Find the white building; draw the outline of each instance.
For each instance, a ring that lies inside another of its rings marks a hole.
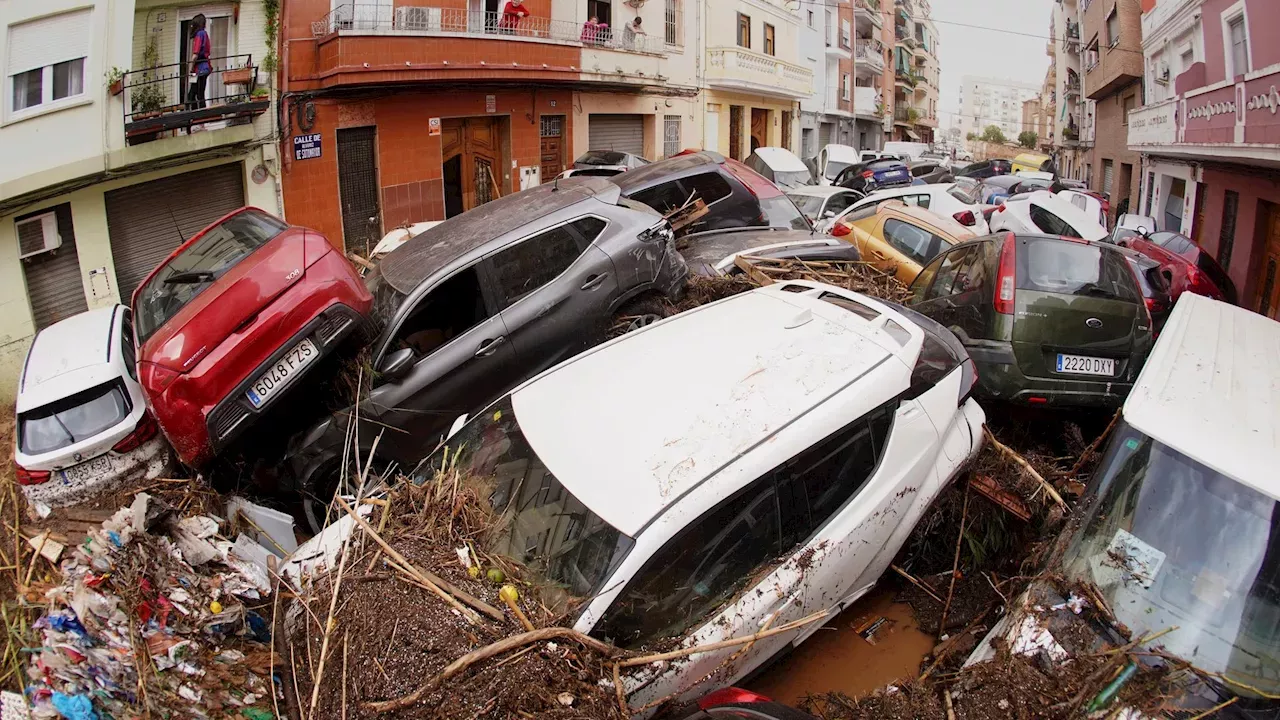
[[[1022,129],[1022,104],[1027,100],[1040,97],[1041,87],[1037,85],[990,78],[965,75],[962,80],[960,95],[960,127],[966,135],[971,132],[981,136],[987,126],[996,125],[1010,141],[1015,140]]]
[[[814,93],[801,102],[801,155],[806,158],[815,156],[822,146],[831,143],[845,144],[864,149],[880,149],[884,140],[884,119],[883,82],[887,52],[883,40],[886,11],[882,9],[881,0],[837,0],[829,5],[801,3],[797,11],[801,20],[799,49],[802,63],[813,69],[814,77]]]
[[[20,363],[34,333],[57,320],[91,308],[127,301],[146,274],[184,240],[221,215],[248,203],[279,212],[271,94],[262,86],[269,74],[259,70],[267,55],[265,4],[262,0],[215,2],[197,7],[153,0],[9,0],[0,6],[0,83],[0,146],[5,150],[0,169],[0,401],[12,399]],[[203,110],[187,102],[190,22],[197,12],[206,15],[213,57]]]
[[[1086,181],[1091,177],[1090,153],[1094,140],[1096,121],[1095,101],[1087,99],[1083,93],[1082,51],[1080,10],[1076,0],[1055,3],[1050,26],[1056,71],[1056,81],[1047,105],[1054,112],[1055,130],[1053,141],[1059,173],[1063,176]]]

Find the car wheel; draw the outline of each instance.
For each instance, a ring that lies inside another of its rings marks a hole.
[[[311,532],[317,534],[340,517],[329,510],[341,480],[341,459],[337,458],[327,463],[312,473],[302,485],[300,492],[300,500],[304,517]],[[370,470],[370,475],[381,475],[388,466],[387,462],[375,457]]]
[[[657,297],[650,296],[637,299],[630,302],[623,306],[614,317],[611,336],[622,335],[655,323],[674,314],[673,308],[665,301]]]

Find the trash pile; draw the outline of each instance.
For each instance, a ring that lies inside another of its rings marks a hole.
[[[173,506],[145,493],[138,493],[133,502],[87,533],[84,541],[67,549],[43,533],[37,552],[60,565],[61,581],[43,589],[44,614],[32,625],[41,640],[26,669],[32,718],[138,718],[140,713],[161,717],[267,719],[273,717],[273,663],[268,550],[243,533],[227,541],[228,521],[206,514],[180,515]]]

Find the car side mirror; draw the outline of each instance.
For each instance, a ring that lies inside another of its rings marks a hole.
[[[388,355],[384,358],[379,368],[379,373],[389,381],[397,381],[404,378],[412,367],[415,359],[415,352],[410,348],[403,348]]]

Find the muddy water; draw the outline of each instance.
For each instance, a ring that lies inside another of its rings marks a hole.
[[[877,588],[814,634],[788,656],[748,684],[749,689],[788,704],[796,704],[807,695],[839,691],[853,697],[866,694],[897,679],[919,674],[921,661],[937,642],[933,637],[920,631],[908,604],[894,603],[892,588]],[[853,630],[880,617],[888,619],[874,634],[875,646],[869,643]]]

